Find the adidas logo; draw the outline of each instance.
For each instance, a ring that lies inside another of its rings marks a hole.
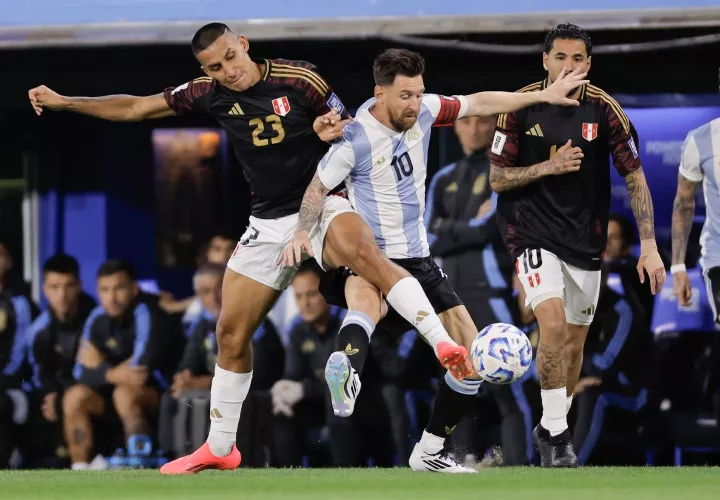
[[[420,310],[417,314],[416,318],[415,319],[415,325],[417,325],[430,315],[430,313]]]
[[[351,344],[347,344],[347,345],[344,350],[344,353],[349,356],[352,355],[357,354],[359,351],[360,350],[356,348],[352,348]]]
[[[588,308],[582,311],[583,314],[588,315],[593,315],[595,311],[594,305],[593,307]]]
[[[526,131],[526,135],[536,136],[539,137],[543,137],[543,133],[541,128],[539,124],[538,124],[533,127],[530,130]]]
[[[244,113],[242,109],[239,104],[240,103],[235,103],[231,109],[228,112],[229,115],[237,116],[244,115]]]
[[[446,463],[440,460],[423,460],[423,463],[427,465],[428,470],[432,470],[436,471],[452,467],[452,464]]]
[[[223,418],[223,416],[219,411],[218,409],[214,408],[213,408],[210,413],[212,417],[219,418]]]
[[[449,435],[455,430],[456,426],[455,424],[454,426],[450,427],[449,426],[445,426],[445,431],[446,435]]]

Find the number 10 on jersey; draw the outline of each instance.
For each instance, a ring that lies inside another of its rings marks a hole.
[[[413,165],[408,152],[404,152],[401,156],[393,156],[391,163],[395,171],[398,182],[402,180],[404,177],[408,177],[412,175],[413,171]]]

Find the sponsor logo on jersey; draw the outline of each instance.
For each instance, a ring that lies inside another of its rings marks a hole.
[[[496,131],[494,136],[492,145],[491,152],[498,155],[502,153],[503,148],[506,141],[507,137],[506,135],[498,131]]]
[[[287,97],[284,96],[273,100],[272,101],[273,108],[276,114],[281,116],[285,116],[289,113],[291,108]]]
[[[341,116],[345,112],[345,108],[337,95],[333,92],[327,101],[327,106],[331,109],[336,108]]]
[[[639,155],[638,151],[633,138],[632,137],[628,140],[628,144],[632,152],[634,160],[635,159],[637,159]]]
[[[229,115],[237,116],[241,115],[245,115],[242,109],[239,104],[240,103],[235,103],[232,107],[228,112]]]
[[[537,124],[530,129],[526,131],[526,135],[536,136],[539,137],[543,137],[543,133],[541,128],[539,124]]]
[[[598,123],[582,123],[582,137],[588,141],[591,141],[597,138],[598,130]]]

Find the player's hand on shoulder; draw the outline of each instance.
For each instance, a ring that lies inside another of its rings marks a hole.
[[[310,237],[307,231],[302,230],[296,232],[293,238],[286,246],[279,256],[277,263],[283,267],[300,266],[303,261],[304,254],[310,257],[314,257]]]
[[[673,282],[674,294],[678,301],[678,304],[682,307],[688,307],[692,305],[690,301],[692,297],[692,288],[688,274],[684,271],[681,271],[673,273]]]
[[[42,85],[29,90],[28,94],[31,105],[38,116],[42,113],[43,109],[46,108],[53,110],[59,109],[62,105],[63,101],[63,97],[51,89],[46,86]]]
[[[568,139],[568,142],[559,148],[553,157],[549,160],[550,168],[548,174],[551,175],[561,175],[579,170],[584,155],[580,147],[572,147],[572,141]]]
[[[330,142],[338,139],[342,137],[344,127],[352,121],[351,119],[347,119],[343,120],[337,108],[333,108],[330,112],[316,118],[313,124],[313,129],[322,141]]]
[[[571,72],[564,68],[563,70],[555,81],[549,86],[541,92],[544,94],[546,102],[550,104],[569,106],[578,106],[579,102],[575,99],[570,98],[567,96],[580,86],[590,82],[585,79],[588,73],[579,68]]]

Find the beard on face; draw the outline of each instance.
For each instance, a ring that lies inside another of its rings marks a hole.
[[[408,130],[413,127],[416,122],[418,117],[416,113],[412,113],[411,115],[402,114],[396,117],[390,110],[390,121],[394,129],[401,132]]]

